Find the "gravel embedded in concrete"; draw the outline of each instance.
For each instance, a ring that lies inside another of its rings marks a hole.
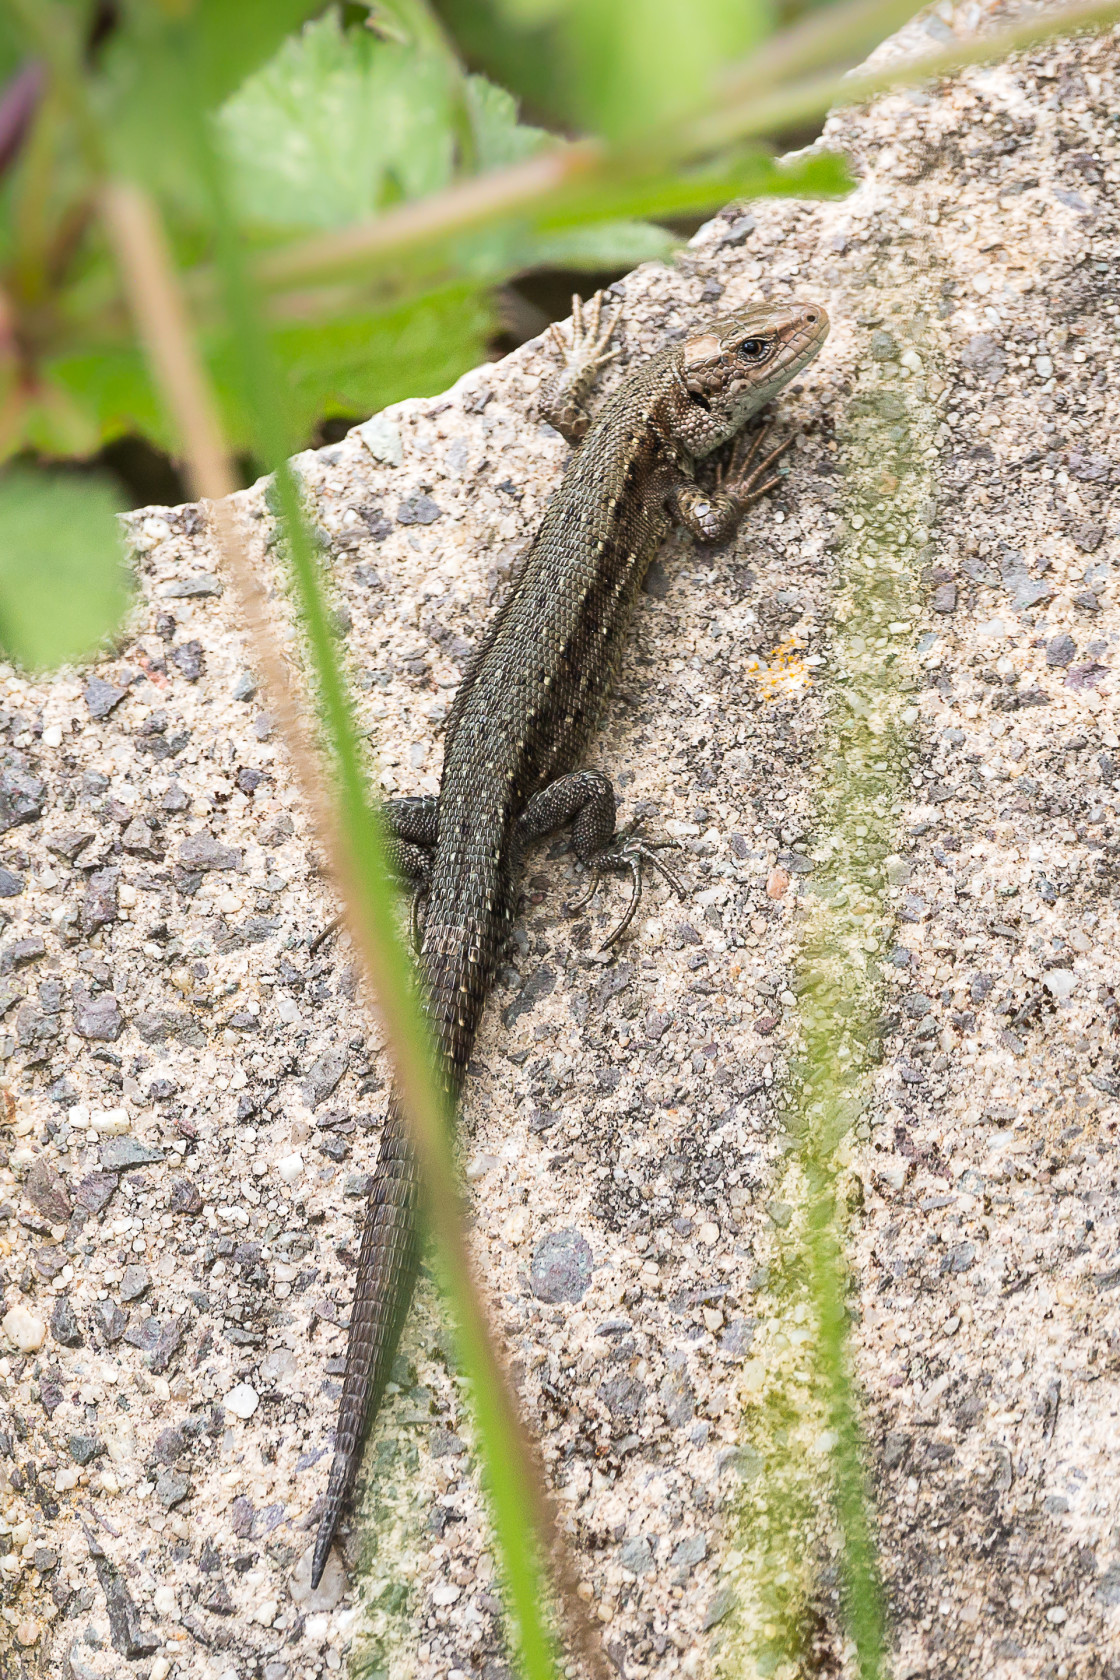
[[[731,211],[704,229],[673,271],[648,266],[621,285],[629,356],[746,297],[820,296],[835,320],[826,354],[783,401],[779,423],[802,425],[789,479],[725,552],[671,540],[643,598],[615,698],[591,757],[617,778],[625,808],[682,841],[688,904],[651,887],[630,943],[605,962],[594,951],[616,907],[609,891],[577,920],[563,913],[578,884],[566,855],[529,858],[525,913],[480,1039],[463,1112],[477,1257],[609,1651],[629,1675],[694,1673],[734,1620],[725,1577],[738,1490],[756,1469],[737,1427],[772,1250],[791,1218],[770,1187],[784,1149],[782,1075],[798,1027],[793,977],[800,893],[813,868],[813,748],[827,694],[831,589],[845,508],[844,462],[835,442],[857,367],[916,382],[936,410],[925,623],[886,631],[922,669],[906,806],[889,877],[899,922],[883,955],[887,991],[874,1123],[852,1158],[865,1192],[855,1243],[859,1374],[866,1390],[899,1675],[1100,1676],[1120,1661],[1115,1432],[1120,1285],[1113,1155],[1120,1083],[1114,891],[1120,842],[1116,457],[1116,37],[1061,45],[833,120],[828,136],[854,153],[862,184],[847,202]],[[309,1595],[306,1557],[327,1469],[359,1232],[349,1178],[373,1164],[387,1078],[343,942],[314,943],[336,909],[325,887],[196,509],[134,515],[144,596],[132,634],[97,672],[2,682],[1,865],[16,882],[0,944],[10,1110],[4,1118],[4,1396],[18,1422],[3,1469],[4,1615],[47,1674],[109,1674],[145,1654],[201,1680],[244,1669],[312,1676],[349,1643],[377,1668],[414,1653],[421,1675],[480,1674],[500,1659],[500,1594],[483,1521],[470,1428],[429,1284],[422,1285],[368,1460],[366,1594],[359,1602],[339,1561]],[[551,351],[539,342],[467,376],[447,397],[403,404],[299,465],[349,625],[344,641],[387,793],[436,791],[440,726],[463,665],[556,481],[566,452],[531,411]],[[258,563],[269,565],[274,529],[260,489],[238,499]],[[70,1442],[104,1443],[83,1465]]]

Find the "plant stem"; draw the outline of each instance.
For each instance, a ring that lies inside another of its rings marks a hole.
[[[570,1630],[592,1669],[603,1674],[602,1656],[584,1617],[560,1545],[544,1483],[488,1327],[466,1244],[442,1098],[435,1080],[410,964],[395,931],[394,905],[353,723],[334,656],[310,543],[294,537],[303,524],[295,478],[282,463],[279,478],[291,535],[297,589],[335,762],[335,775],[327,783],[290,686],[285,663],[227,502],[234,480],[165,239],[153,206],[140,188],[114,181],[104,192],[105,217],[132,305],[164,396],[183,440],[190,473],[198,491],[210,497],[222,558],[233,580],[252,636],[255,657],[289,746],[294,768],[345,907],[343,913],[381,1011],[411,1139],[421,1165],[428,1222],[439,1251],[441,1279],[451,1302],[488,1473],[494,1520],[518,1627],[525,1674],[545,1680],[556,1673],[543,1612],[546,1597],[537,1555],[552,1556]]]
[[[735,142],[765,137],[826,113],[834,104],[859,105],[883,91],[935,79],[971,65],[991,61],[1067,32],[1106,25],[1120,16],[1120,0],[1099,0],[1058,11],[869,75],[855,76],[830,70],[782,85],[780,78],[789,71],[819,64],[843,43],[846,25],[865,43],[873,17],[886,27],[897,21],[898,0],[853,0],[853,5],[824,13],[767,42],[750,60],[728,74],[707,112],[672,126],[655,141],[645,140],[640,153],[612,149],[596,138],[554,145],[521,163],[478,176],[345,229],[304,239],[261,256],[254,265],[255,282],[269,288],[300,285],[333,276],[340,270],[372,266],[420,246],[528,209],[539,218],[574,188],[616,187],[662,167],[677,168]],[[191,295],[203,295],[215,284],[212,270],[202,269],[187,277]]]

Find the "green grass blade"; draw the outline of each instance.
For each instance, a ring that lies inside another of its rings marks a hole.
[[[369,787],[369,776],[330,625],[315,549],[303,516],[298,486],[285,457],[291,438],[284,419],[283,392],[260,322],[214,155],[200,132],[199,151],[220,234],[218,258],[231,326],[244,349],[244,401],[256,425],[258,455],[275,473],[278,507],[286,529],[293,581],[337,793],[341,845],[361,897],[356,910],[377,950],[388,985],[379,992],[398,1045],[411,1065],[411,1094],[422,1090],[429,1139],[443,1138],[437,1174],[426,1183],[430,1212],[441,1206],[445,1214],[455,1179],[443,1102],[432,1070],[426,1030],[409,961],[394,926],[396,895],[391,883]],[[520,1656],[526,1680],[551,1680],[556,1671],[546,1611],[549,1596],[541,1564],[534,1492],[526,1482],[502,1387],[496,1383],[484,1321],[461,1260],[462,1248],[449,1241],[439,1217],[432,1217],[433,1232],[440,1247],[440,1275],[455,1317],[461,1360],[469,1382],[502,1566],[517,1628]]]

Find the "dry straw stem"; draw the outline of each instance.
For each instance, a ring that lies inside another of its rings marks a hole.
[[[458,1192],[444,1136],[444,1118],[427,1055],[414,1030],[391,958],[369,914],[368,900],[345,843],[342,816],[326,782],[258,581],[247,558],[228,498],[236,486],[171,256],[157,213],[148,195],[130,183],[113,181],[102,190],[102,210],[130,304],[163,395],[181,438],[194,492],[208,499],[221,561],[230,576],[249,634],[254,658],[285,740],[295,775],[344,907],[343,915],[382,1016],[411,1142],[421,1167],[429,1223],[440,1251],[445,1276],[453,1282],[461,1339],[474,1350],[475,1377],[498,1416],[509,1473],[518,1485],[540,1548],[550,1561],[569,1636],[592,1675],[607,1680],[608,1673],[600,1642],[578,1597],[574,1572],[560,1534],[538,1456],[522,1424],[511,1385],[490,1332],[465,1241]]]
[[[1120,19],[1120,0],[1096,0],[1090,5],[1068,7],[908,62],[891,64],[872,74],[826,72],[762,93],[762,84],[748,64],[742,72],[746,97],[737,96],[723,109],[717,108],[687,128],[680,137],[690,151],[720,147],[734,141],[764,136],[824,113],[832,107],[862,105],[880,93],[934,79],[977,64],[995,61],[1058,36],[1083,29],[1102,28]]]
[[[832,106],[861,104],[884,91],[933,79],[974,64],[996,60],[1059,35],[1107,25],[1120,18],[1120,0],[1093,0],[1092,4],[1068,7],[869,75],[838,71],[830,64],[874,44],[913,12],[906,0],[850,0],[846,5],[831,7],[772,38],[743,64],[730,68],[714,91],[710,110],[660,136],[645,137],[640,158],[617,152],[595,138],[553,145],[524,162],[474,177],[417,201],[396,206],[352,227],[298,241],[257,258],[253,271],[256,282],[270,289],[312,284],[348,270],[367,268],[386,258],[528,208],[540,210],[572,190],[662,166],[672,168],[740,141],[764,138],[827,112]],[[215,281],[211,269],[199,269],[186,278],[191,295],[208,295]]]

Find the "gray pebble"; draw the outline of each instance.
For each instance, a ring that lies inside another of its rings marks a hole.
[[[95,675],[88,680],[83,696],[91,717],[95,720],[101,720],[108,716],[126,697],[128,690],[114,685]]]
[[[188,837],[179,848],[178,861],[185,868],[204,871],[214,870],[218,871],[235,870],[241,868],[242,856],[240,849],[222,844],[204,832],[201,831]]]
[[[648,1573],[652,1570],[654,1562],[653,1551],[649,1539],[644,1536],[638,1536],[627,1540],[620,1550],[618,1561],[623,1569],[636,1576]]]
[[[83,1339],[74,1309],[68,1297],[62,1295],[57,1299],[51,1315],[51,1332],[55,1341],[64,1346],[75,1348],[83,1346]]]
[[[87,1465],[105,1452],[104,1443],[96,1436],[74,1434],[70,1436],[68,1442],[68,1449],[71,1459],[80,1465]]]
[[[169,1510],[186,1498],[190,1490],[189,1480],[185,1475],[177,1474],[169,1470],[162,1470],[157,1478],[154,1494],[157,1503],[165,1510]]]
[[[109,1137],[101,1146],[99,1156],[101,1168],[107,1172],[122,1172],[157,1163],[164,1159],[164,1153],[161,1149],[146,1145],[127,1135]]]
[[[1046,664],[1051,667],[1064,668],[1071,664],[1076,655],[1076,646],[1071,636],[1065,631],[1050,639],[1046,646]]]
[[[37,819],[42,813],[46,792],[46,784],[17,764],[0,770],[0,835],[14,827]]]
[[[93,1309],[94,1317],[101,1334],[106,1342],[111,1345],[119,1341],[125,1332],[127,1319],[119,1304],[110,1300],[96,1302]]]
[[[159,595],[167,599],[180,599],[203,598],[217,596],[222,593],[222,585],[217,576],[209,573],[197,573],[187,578],[173,581],[163,586],[158,591]]]
[[[426,525],[431,524],[443,516],[443,511],[429,495],[419,492],[401,502],[398,508],[397,520],[400,525],[411,525],[415,524]]]
[[[120,1294],[123,1301],[130,1302],[141,1298],[150,1286],[150,1278],[147,1270],[143,1265],[136,1264],[125,1267],[120,1286]]]
[[[590,1246],[581,1233],[573,1229],[565,1229],[547,1234],[539,1240],[534,1250],[530,1271],[531,1286],[538,1299],[550,1303],[575,1303],[582,1299],[590,1282],[593,1266],[593,1255]]]

